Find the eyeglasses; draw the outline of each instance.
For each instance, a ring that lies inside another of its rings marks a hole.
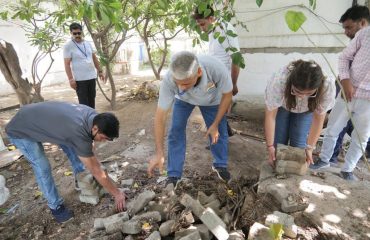
[[[83,33],[81,32],[72,32],[73,35],[81,35]]]
[[[293,86],[291,88],[291,95],[296,96],[305,96],[309,98],[315,98],[317,95],[318,89],[315,89],[315,91],[311,93],[303,93],[298,90],[298,89]]]
[[[108,137],[102,133],[98,131],[95,133],[95,135],[92,135],[92,140],[95,140],[96,135],[98,134],[103,134],[103,136],[101,136],[104,140],[111,141],[113,141],[115,139]]]

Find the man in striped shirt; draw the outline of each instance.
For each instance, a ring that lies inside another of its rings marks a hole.
[[[347,180],[356,180],[353,171],[358,161],[361,157],[366,146],[368,138],[370,137],[370,27],[365,27],[357,32],[354,38],[343,51],[339,58],[339,76],[346,98],[348,100],[347,104],[342,97],[338,97],[335,105],[330,114],[326,133],[324,139],[322,149],[319,160],[309,168],[313,169],[323,169],[330,166],[329,161],[331,157],[339,134],[346,125],[350,117],[347,108],[346,104],[352,116],[352,120],[355,128],[352,134],[352,140],[345,158],[345,163],[342,167],[341,172],[341,176]]]

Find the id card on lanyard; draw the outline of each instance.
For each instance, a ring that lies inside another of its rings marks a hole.
[[[84,48],[84,50],[82,50],[74,40],[72,40],[75,45],[78,49],[85,57],[85,61],[90,64],[92,63],[90,59],[88,57],[86,47],[84,42],[82,43]]]

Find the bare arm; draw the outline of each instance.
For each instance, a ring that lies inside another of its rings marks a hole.
[[[232,92],[228,92],[230,93],[224,93],[222,96],[221,101],[219,105],[218,111],[216,115],[215,119],[211,126],[209,127],[207,131],[206,136],[210,136],[212,144],[216,144],[218,140],[219,135],[218,128],[219,124],[227,111],[231,103],[232,97]]]
[[[155,119],[154,124],[155,144],[156,146],[156,154],[155,158],[150,160],[150,163],[148,169],[148,175],[151,176],[153,175],[153,171],[156,167],[157,168],[162,172],[163,171],[164,157],[164,142],[165,128],[168,110],[161,109],[159,106],[156,111]]]
[[[307,158],[307,162],[311,164],[313,163],[312,154],[312,152],[316,144],[321,132],[325,118],[325,114],[321,114],[321,115],[316,112],[313,113],[313,118],[309,134],[307,140],[307,146],[306,150]]]
[[[268,157],[268,161],[271,166],[274,166],[274,161],[276,160],[275,155],[275,150],[274,141],[275,135],[276,117],[278,109],[278,108],[271,110],[266,109],[265,112],[265,126],[264,124],[265,130],[265,135],[267,148],[269,156]]]
[[[72,88],[76,90],[76,82],[73,76],[71,68],[71,63],[72,59],[70,58],[65,58],[64,61],[65,72],[66,72],[69,82],[69,83],[71,87]]]
[[[123,211],[125,208],[125,197],[124,193],[122,193],[112,181],[109,177],[106,172],[102,170],[100,164],[95,156],[91,156],[93,157],[79,157],[81,161],[85,166],[91,173],[95,178],[115,199],[116,207],[118,211]]]
[[[240,67],[238,65],[234,64],[232,64],[231,69],[231,75],[233,86],[233,96],[235,96],[238,92],[237,82],[240,70]]]

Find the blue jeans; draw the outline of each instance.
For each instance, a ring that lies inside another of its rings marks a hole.
[[[186,148],[186,127],[188,119],[195,106],[180,100],[176,99],[174,104],[172,116],[172,124],[169,131],[168,142],[168,177],[181,177],[182,175],[185,158]],[[221,167],[226,168],[228,163],[228,135],[227,130],[226,117],[224,116],[218,126],[219,134],[219,138],[217,143],[210,146],[210,149],[214,159],[213,165],[216,167]],[[214,106],[199,106],[201,112],[208,129],[212,124],[218,111],[218,105]]]
[[[295,113],[288,111],[282,107],[280,107],[277,112],[275,130],[275,140],[274,144],[280,144],[289,145],[294,147],[305,148],[308,135],[311,126],[312,120],[312,112],[299,113]]]
[[[20,139],[9,137],[10,141],[22,152],[31,165],[33,169],[37,183],[44,196],[47,200],[49,208],[55,209],[63,203],[63,199],[59,195],[53,178],[52,173],[51,167],[49,161],[45,155],[44,149],[42,143],[26,139]],[[72,164],[73,170],[75,174],[84,170],[84,167],[77,156],[72,148],[63,145],[61,146],[63,150],[67,155],[69,159]]]

